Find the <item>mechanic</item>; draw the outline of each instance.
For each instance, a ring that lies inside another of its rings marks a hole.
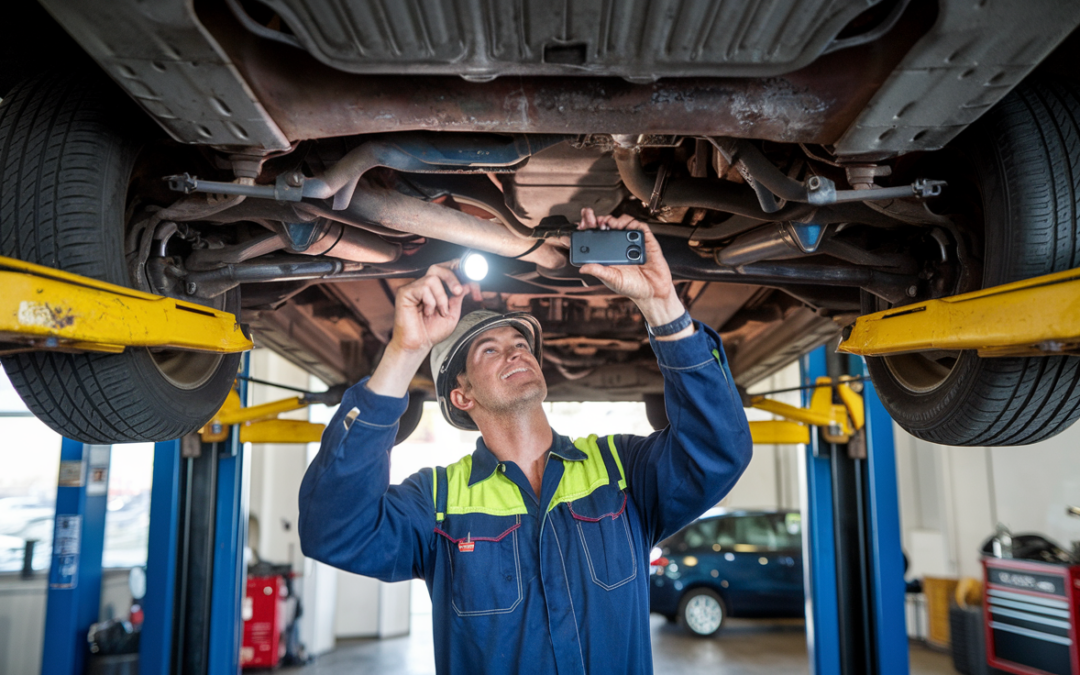
[[[748,425],[717,333],[691,319],[679,299],[658,242],[645,224],[628,217],[597,217],[587,208],[578,229],[638,229],[644,234],[647,263],[639,266],[585,265],[580,269],[635,303],[645,319],[664,380],[670,426],[647,437],[620,435],[572,440],[551,430],[542,407],[548,390],[541,371],[541,330],[537,319],[525,313],[472,312],[458,321],[466,289],[448,267],[436,266],[397,292],[393,336],[373,374],[348,390],[301,485],[299,531],[304,555],[345,570],[391,582],[423,577],[432,599],[436,666],[438,673],[652,673],[649,619],[649,556],[654,544],[685,526],[725,496],[750,461],[752,445]],[[429,351],[442,413],[454,427],[481,430],[475,452],[447,467],[419,471],[399,485],[389,485],[389,457],[411,380]]]

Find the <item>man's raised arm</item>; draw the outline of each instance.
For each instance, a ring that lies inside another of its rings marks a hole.
[[[670,427],[647,437],[617,436],[617,445],[627,473],[629,488],[654,542],[673,534],[720,500],[730,490],[751,460],[752,444],[748,424],[718,334],[704,325],[686,322],[685,309],[677,295],[661,248],[647,226],[628,216],[596,218],[588,208],[582,212],[581,229],[637,229],[643,231],[647,262],[640,266],[609,267],[595,264],[582,266],[582,272],[596,276],[611,289],[635,302],[650,327],[650,339],[665,381],[665,401]]]
[[[304,555],[340,568],[390,581],[423,576],[434,528],[431,474],[422,472],[412,476],[399,486],[389,486],[389,457],[400,418],[407,406],[409,384],[432,346],[450,334],[458,322],[465,290],[452,271],[442,266],[432,266],[425,276],[401,288],[396,296],[394,334],[373,374],[348,390],[322,438],[319,453],[307,471],[301,484],[299,532]]]

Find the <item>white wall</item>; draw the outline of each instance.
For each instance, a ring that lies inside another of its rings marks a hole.
[[[300,620],[300,636],[309,653],[322,654],[335,647],[334,616],[337,600],[337,570],[304,557],[301,551],[297,525],[299,517],[298,495],[304,472],[318,448],[317,444],[252,444],[251,449],[250,512],[258,521],[259,537],[248,542],[263,560],[275,563],[289,563],[302,578],[295,586],[303,606],[303,614]],[[257,349],[252,354],[250,370],[253,378],[309,390],[314,384],[308,374],[269,350]],[[252,403],[256,405],[294,396],[290,391],[262,385],[252,385]],[[326,414],[323,405],[282,414],[279,418],[304,420]]]
[[[1072,540],[1080,540],[1080,520],[1065,515],[1065,506],[1080,503],[1080,424],[1047,441],[1030,446],[998,448],[940,446],[916,439],[896,426],[895,433],[903,536],[913,575],[982,577],[978,551],[983,541],[992,535],[997,522],[1003,523],[1014,533],[1040,533],[1068,549]]]
[[[754,445],[752,461],[746,471],[721,505],[733,508],[800,509],[800,482],[798,472],[798,461],[801,445]],[[800,374],[798,364],[794,363],[753,386],[750,392],[763,392],[800,386]],[[770,396],[770,398],[801,407],[801,396],[799,392],[787,392]],[[780,419],[770,414],[752,409],[746,411],[749,420],[763,420]]]
[[[388,585],[376,580],[346,573],[303,557],[297,527],[299,515],[298,494],[305,470],[318,451],[318,444],[252,444],[250,511],[259,521],[259,540],[249,542],[264,561],[289,564],[304,577],[298,587],[304,609],[300,627],[301,638],[310,654],[321,654],[333,649],[337,637],[384,637],[408,632],[409,584]],[[303,389],[321,388],[305,372],[268,350],[253,351],[251,363],[252,377]],[[279,416],[326,423],[334,410],[318,405]],[[292,396],[290,391],[253,384],[252,403],[256,405]]]
[[[299,486],[308,462],[306,444],[253,444],[251,448],[251,477],[250,512],[259,520],[259,541],[251,543],[262,559],[276,563],[290,563],[295,571],[303,569],[303,560],[297,531]],[[303,389],[309,387],[309,377],[306,372],[265,349],[252,352],[251,365],[252,377]],[[261,385],[253,385],[252,404],[257,405],[297,395],[289,391]],[[307,420],[309,416],[308,408],[280,415],[279,418]]]
[[[47,573],[38,572],[33,579],[23,580],[16,574],[0,574],[0,675],[28,675],[40,672],[42,655],[44,647],[44,634],[47,599]],[[100,619],[126,617],[131,604],[131,598],[127,582],[128,570],[105,570],[103,574],[100,613]]]
[[[334,628],[335,636],[341,638],[372,637],[379,634],[380,593],[379,588],[382,584],[378,580],[338,570],[337,583],[337,604]]]

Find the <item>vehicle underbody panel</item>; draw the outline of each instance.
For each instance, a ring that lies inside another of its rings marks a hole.
[[[344,71],[367,74],[403,73],[457,75],[478,80],[510,75],[598,75],[648,80],[696,75],[772,76],[807,65],[836,43],[836,36],[855,18],[882,0],[788,0],[766,3],[689,2],[673,4],[651,0],[620,2],[584,0],[562,3],[488,3],[477,0],[463,0],[446,5],[416,1],[393,3],[360,3],[347,0],[266,0],[264,4],[276,11],[299,43],[322,62]],[[276,38],[289,40],[288,33],[280,33]]]
[[[404,2],[393,5],[355,0],[194,0],[171,2],[40,0],[60,24],[173,138],[154,147],[126,233],[133,283],[141,289],[209,303],[238,287],[257,344],[273,349],[330,384],[352,383],[371,372],[391,334],[395,290],[431,265],[451,261],[468,249],[489,253],[495,272],[483,283],[484,300],[464,307],[529,311],[542,322],[551,400],[635,400],[663,389],[638,308],[570,265],[557,222],[576,221],[583,208],[647,221],[658,238],[684,305],[723,336],[736,382],[745,388],[838,334],[870,301],[895,305],[965,289],[978,274],[979,234],[964,215],[964,176],[924,151],[942,148],[1033,69],[1080,23],[1080,5],[1041,0],[1035,4],[912,0],[745,3],[575,2],[562,5]]]

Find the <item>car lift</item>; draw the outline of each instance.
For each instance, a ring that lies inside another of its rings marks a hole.
[[[908,672],[899,514],[892,423],[855,355],[880,355],[927,349],[977,349],[982,356],[1077,353],[1080,333],[1080,271],[1069,271],[949,298],[918,303],[859,318],[834,354],[820,348],[801,359],[805,409],[760,397],[749,397],[746,405],[784,417],[782,421],[751,423],[754,443],[805,443],[803,496],[807,631],[812,673],[819,675],[867,673],[902,675]],[[144,620],[141,638],[140,673],[165,675],[237,673],[239,665],[243,555],[247,524],[248,464],[245,442],[310,442],[318,440],[323,425],[276,419],[277,414],[318,402],[333,403],[335,394],[310,394],[247,408],[247,378],[242,376],[220,411],[197,435],[155,444]],[[253,344],[233,315],[193,303],[153,295],[0,256],[0,341],[18,348],[118,352],[129,346],[236,352],[249,350]],[[42,673],[83,673],[86,631],[98,612],[109,448],[63,440]]]

